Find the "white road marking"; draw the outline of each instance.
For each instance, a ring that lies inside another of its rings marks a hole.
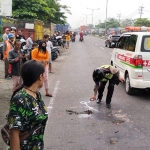
[[[103,49],[105,48],[101,47],[99,48]]]
[[[99,44],[94,44],[97,45]]]
[[[110,55],[112,54],[111,52]]]
[[[57,81],[52,95],[53,95],[52,99],[51,97],[47,108],[48,110],[48,118],[50,115],[51,111],[53,108],[54,103],[55,99],[56,96],[59,88],[58,89],[60,82],[61,81]]]
[[[86,102],[85,101],[81,101],[80,103],[86,106],[86,108],[87,106],[89,110],[93,110],[97,112],[100,112],[98,110],[93,108],[94,107],[92,107],[87,104],[91,102],[90,101]]]

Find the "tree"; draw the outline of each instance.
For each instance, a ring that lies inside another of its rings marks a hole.
[[[133,26],[134,24],[134,20],[130,19],[127,19],[123,20],[120,24],[121,27]]]
[[[65,5],[60,5],[57,1],[53,0],[47,0],[47,3],[49,7],[53,7],[55,9],[54,16],[55,17],[50,17],[48,18],[48,22],[52,22],[58,24],[65,24],[66,22],[66,18],[68,17],[66,17],[64,12],[61,12],[61,9],[63,9],[68,12],[70,13],[69,9],[70,8]]]
[[[94,26],[95,25],[89,24],[86,26],[90,29],[92,29]]]
[[[70,13],[69,7],[65,5],[61,5],[55,0],[13,0],[13,18],[18,19],[32,19],[32,20],[36,19],[44,21],[46,23],[50,22],[57,23],[66,23],[66,17],[64,12],[61,12],[61,9],[63,9]]]
[[[109,18],[107,22],[106,23],[106,27],[107,29],[111,28],[115,28],[120,26],[118,20],[117,20],[113,18]],[[100,24],[96,26],[99,28],[105,28],[105,22],[104,23],[100,23]]]
[[[140,18],[136,20],[134,24],[136,26],[149,26],[150,28],[150,20],[149,20],[146,18]]]

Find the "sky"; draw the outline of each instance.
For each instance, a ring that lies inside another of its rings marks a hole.
[[[91,24],[92,22],[92,15],[92,10],[86,8],[97,9],[99,8],[99,10],[94,10],[93,17],[93,24],[95,25],[99,23],[100,22],[104,22],[104,21],[106,18],[106,2],[107,0],[60,0],[60,3],[71,7],[70,10],[72,14],[73,15],[70,15],[66,13],[67,18],[67,22],[71,25],[72,28],[76,28],[82,25],[86,25],[86,16],[84,15],[89,15],[87,18],[87,24]],[[139,11],[139,7],[142,6],[144,7],[143,10],[142,18],[146,18],[150,19],[150,0],[108,0],[108,9],[107,14],[108,14],[108,18],[115,18],[119,20],[119,13],[120,15],[120,19],[122,20],[128,18],[130,18],[135,19],[140,17]]]

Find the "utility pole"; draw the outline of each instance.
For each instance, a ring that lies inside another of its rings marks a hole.
[[[84,14],[82,15],[86,16],[86,26],[87,24],[87,20],[88,16],[93,15],[91,14],[88,15]]]
[[[143,5],[139,7],[139,10],[140,18],[142,18],[143,10],[144,9]]]
[[[88,9],[92,10],[92,25],[94,25],[93,22],[93,14],[94,10],[99,10],[100,8],[95,9],[87,8]]]
[[[106,0],[106,14],[105,27],[105,34],[107,34],[107,16],[108,4],[108,0]]]
[[[121,14],[117,14],[118,19],[119,18],[118,22],[119,20],[119,25],[120,23]]]

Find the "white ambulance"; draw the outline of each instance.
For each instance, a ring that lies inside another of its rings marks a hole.
[[[111,58],[111,64],[116,67],[120,70],[120,76],[125,79],[125,89],[127,94],[133,94],[135,88],[144,89],[149,89],[150,87],[150,32],[148,32],[150,29],[150,28],[146,27],[132,27],[132,31],[134,29],[139,32],[129,32],[122,34],[122,35],[119,40],[114,47]],[[147,32],[140,32],[144,30]]]

